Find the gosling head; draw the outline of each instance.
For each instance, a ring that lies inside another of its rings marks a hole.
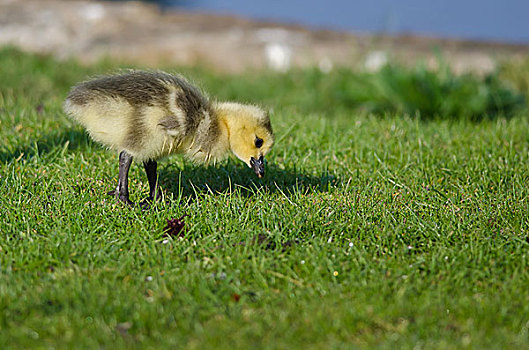
[[[265,171],[265,155],[269,152],[273,145],[274,141],[274,137],[268,113],[255,106],[249,105],[243,105],[235,103],[220,103],[216,107],[220,120],[224,122],[230,149],[237,157],[251,168],[259,178],[263,178]]]

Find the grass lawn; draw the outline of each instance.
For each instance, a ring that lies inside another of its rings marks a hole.
[[[239,160],[230,159],[215,167],[198,167],[176,155],[159,163],[159,174],[168,201],[148,211],[123,207],[106,194],[117,184],[117,155],[92,142],[80,128],[65,116],[60,107],[70,86],[86,76],[110,71],[119,65],[108,61],[91,67],[0,49],[0,340],[0,348],[160,348],[393,348],[529,348],[529,120],[527,112],[475,121],[470,118],[413,118],[397,111],[376,117],[333,98],[333,81],[339,80],[339,73],[324,74],[304,70],[287,75],[271,74],[224,76],[199,68],[182,70],[214,97],[260,103],[271,109],[277,143],[268,158],[267,174],[262,182]],[[148,186],[142,166],[134,163],[130,174],[132,199],[137,202],[147,196]],[[187,230],[183,237],[167,237],[163,231],[168,219],[184,216]]]

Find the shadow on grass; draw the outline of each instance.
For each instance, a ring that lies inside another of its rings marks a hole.
[[[251,196],[257,193],[269,193],[282,192],[285,196],[290,196],[295,193],[303,193],[307,191],[327,192],[330,185],[337,183],[337,178],[331,174],[326,173],[316,176],[305,174],[296,169],[281,169],[277,164],[267,163],[265,177],[261,179],[257,178],[251,169],[235,160],[230,159],[215,167],[209,167],[186,165],[181,169],[172,164],[160,167],[158,173],[160,183],[166,194],[173,194],[175,198],[181,195],[183,200],[196,197],[201,194],[211,194],[230,193],[236,191],[244,196]]]

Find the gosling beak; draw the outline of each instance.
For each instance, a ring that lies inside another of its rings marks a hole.
[[[261,155],[257,161],[254,157],[251,157],[250,161],[250,165],[253,170],[258,177],[261,178],[264,176],[264,157],[262,156]]]

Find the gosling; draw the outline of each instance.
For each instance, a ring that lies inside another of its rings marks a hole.
[[[191,84],[181,76],[168,74],[163,72],[130,71],[126,73],[100,77],[80,83],[72,88],[64,104],[64,111],[86,129],[92,139],[119,153],[119,167],[118,186],[114,192],[115,198],[130,206],[134,203],[129,199],[128,174],[133,158],[143,163],[149,185],[149,201],[160,199],[160,193],[157,182],[157,159],[179,152],[198,164],[214,164],[225,157],[229,150],[238,158],[249,166],[259,178],[263,177],[265,168],[264,156],[269,152],[275,141],[268,113],[255,106],[228,102],[210,101],[200,90]]]

